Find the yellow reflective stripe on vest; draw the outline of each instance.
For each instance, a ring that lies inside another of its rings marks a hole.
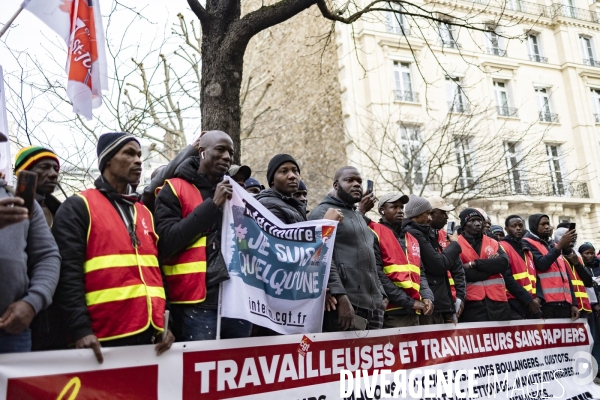
[[[108,268],[132,266],[138,266],[138,259],[141,267],[158,267],[159,265],[157,258],[153,255],[145,255],[127,254],[125,255],[109,255],[96,257],[84,263],[84,272],[88,273],[92,271]]]
[[[164,288],[160,287],[148,287],[143,284],[113,288],[91,292],[86,294],[86,304],[89,306],[115,301],[117,301],[149,296],[152,297],[157,297],[165,299],[165,295]]]
[[[421,290],[420,289],[420,285],[414,282],[410,281],[406,281],[398,282],[394,281],[393,283],[397,286],[402,288],[405,289],[409,289],[411,288],[416,290],[417,291]]]
[[[526,271],[527,272],[516,273],[518,274],[513,274],[513,278],[516,280],[521,279],[523,279],[527,277],[530,277],[529,273]]]
[[[580,280],[575,280],[575,279],[571,281],[574,286],[584,286],[583,282]]]
[[[207,238],[208,237],[204,236],[202,237],[186,249],[189,249],[202,247],[206,247],[206,242]]]
[[[185,274],[198,273],[206,272],[206,261],[200,261],[198,262],[193,262],[181,264],[170,266],[163,266],[163,271],[166,276],[181,275]]]
[[[454,279],[452,278],[448,278],[448,281],[450,285],[454,285]]]
[[[385,266],[383,269],[385,274],[390,274],[396,272],[413,272],[419,274],[420,274],[420,268],[416,266],[410,264],[402,265],[393,264],[391,265]]]

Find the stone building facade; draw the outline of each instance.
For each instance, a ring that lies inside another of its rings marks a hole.
[[[416,0],[422,7],[440,13],[439,21],[424,22],[390,13],[373,14],[349,26],[337,24],[333,42],[316,52],[317,37],[331,27],[314,8],[272,29],[267,50],[260,51],[254,40],[247,52],[254,74],[267,70],[271,75],[271,85],[263,100],[270,108],[266,119],[257,123],[250,137],[244,141],[244,161],[261,170],[278,148],[299,156],[309,188],[319,195],[327,191],[335,168],[348,163],[360,166],[364,176],[374,176],[378,193],[405,187],[401,180],[411,179],[410,191],[426,196],[442,193],[460,207],[477,206],[487,210],[494,223],[502,224],[507,215],[519,214],[525,217],[538,211],[549,214],[553,223],[572,221],[578,224],[579,240],[600,243],[600,76],[600,13],[584,0],[564,0],[561,4],[545,0],[533,2],[514,0]],[[418,147],[419,165],[408,172],[402,160],[383,160],[375,156],[381,121],[387,121],[386,129],[391,129],[391,139],[400,149]],[[451,137],[428,136],[429,127],[444,124],[450,117],[472,119],[476,113],[480,119],[466,132],[452,132]],[[489,195],[469,196],[460,186],[489,175],[496,176]],[[438,165],[434,174],[427,175],[428,162],[444,142],[443,165]],[[444,12],[465,18],[483,28],[480,32],[461,28],[458,20],[444,19]],[[457,182],[458,191],[440,190],[442,180]],[[428,176],[429,180],[418,185],[418,176]],[[245,111],[244,124],[250,119]],[[430,141],[419,147],[418,141]]]

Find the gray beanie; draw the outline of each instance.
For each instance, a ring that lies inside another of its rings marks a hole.
[[[430,203],[427,199],[411,194],[407,203],[404,208],[405,218],[412,218],[417,216],[428,211],[432,210],[432,207]]]

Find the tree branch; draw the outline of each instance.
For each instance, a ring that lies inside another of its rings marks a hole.
[[[188,3],[191,9],[195,14],[203,25],[208,21],[209,17],[209,15],[205,8],[200,4],[199,0],[188,0]]]

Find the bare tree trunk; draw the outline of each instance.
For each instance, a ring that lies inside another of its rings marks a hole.
[[[234,1],[229,9],[224,11],[217,17],[210,17],[202,21],[203,34],[202,43],[201,100],[202,130],[220,130],[229,134],[233,140],[235,149],[234,162],[239,164],[241,156],[240,126],[241,120],[240,93],[243,69],[243,57],[248,41],[242,40],[228,46],[223,44],[231,34],[232,24],[240,19],[240,3]]]

